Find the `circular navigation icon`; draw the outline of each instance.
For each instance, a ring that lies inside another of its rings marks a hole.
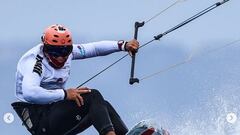
[[[235,113],[228,113],[226,117],[227,122],[232,123],[230,124],[234,124],[237,120],[237,117]]]
[[[4,122],[8,124],[12,123],[14,120],[14,115],[11,113],[5,113],[3,117]]]

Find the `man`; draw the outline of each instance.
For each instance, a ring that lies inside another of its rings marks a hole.
[[[42,43],[31,49],[26,53],[22,57],[18,62],[16,76],[16,96],[20,101],[12,104],[12,105],[31,134],[38,135],[53,135],[76,134],[81,132],[90,126],[93,125],[100,135],[124,135],[129,131],[117,113],[111,105],[111,104],[104,99],[98,90],[90,89],[86,87],[65,89],[65,85],[70,73],[71,61],[76,60],[99,56],[102,56],[121,51],[132,52],[136,52],[140,44],[135,40],[131,40],[127,42],[122,40],[118,41],[104,41],[85,44],[73,44],[72,36],[69,30],[65,27],[61,25],[56,24],[48,27],[44,32],[42,39]]]

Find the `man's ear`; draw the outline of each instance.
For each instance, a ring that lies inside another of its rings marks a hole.
[[[44,41],[44,36],[41,36],[41,39],[43,43]]]

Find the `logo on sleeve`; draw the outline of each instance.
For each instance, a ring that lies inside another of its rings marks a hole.
[[[42,62],[43,58],[39,55],[37,55],[36,60],[36,62],[33,69],[33,72],[37,73],[40,77],[42,73]]]
[[[80,55],[85,56],[86,53],[85,52],[84,48],[79,45],[76,47],[79,49]]]

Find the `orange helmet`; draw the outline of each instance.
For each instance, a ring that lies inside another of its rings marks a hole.
[[[42,37],[42,41],[44,45],[43,50],[44,53],[48,60],[50,65],[53,67],[58,69],[64,66],[65,62],[66,62],[68,57],[71,53],[73,48],[72,43],[72,39],[71,34],[69,30],[63,26],[58,24],[56,24],[48,27],[44,32]],[[61,57],[65,60],[58,60],[60,56]]]
[[[57,46],[68,45],[72,45],[72,39],[71,32],[65,27],[63,25],[55,24],[56,25],[52,25],[47,28],[46,29],[43,34],[42,39],[42,41],[44,44]]]

